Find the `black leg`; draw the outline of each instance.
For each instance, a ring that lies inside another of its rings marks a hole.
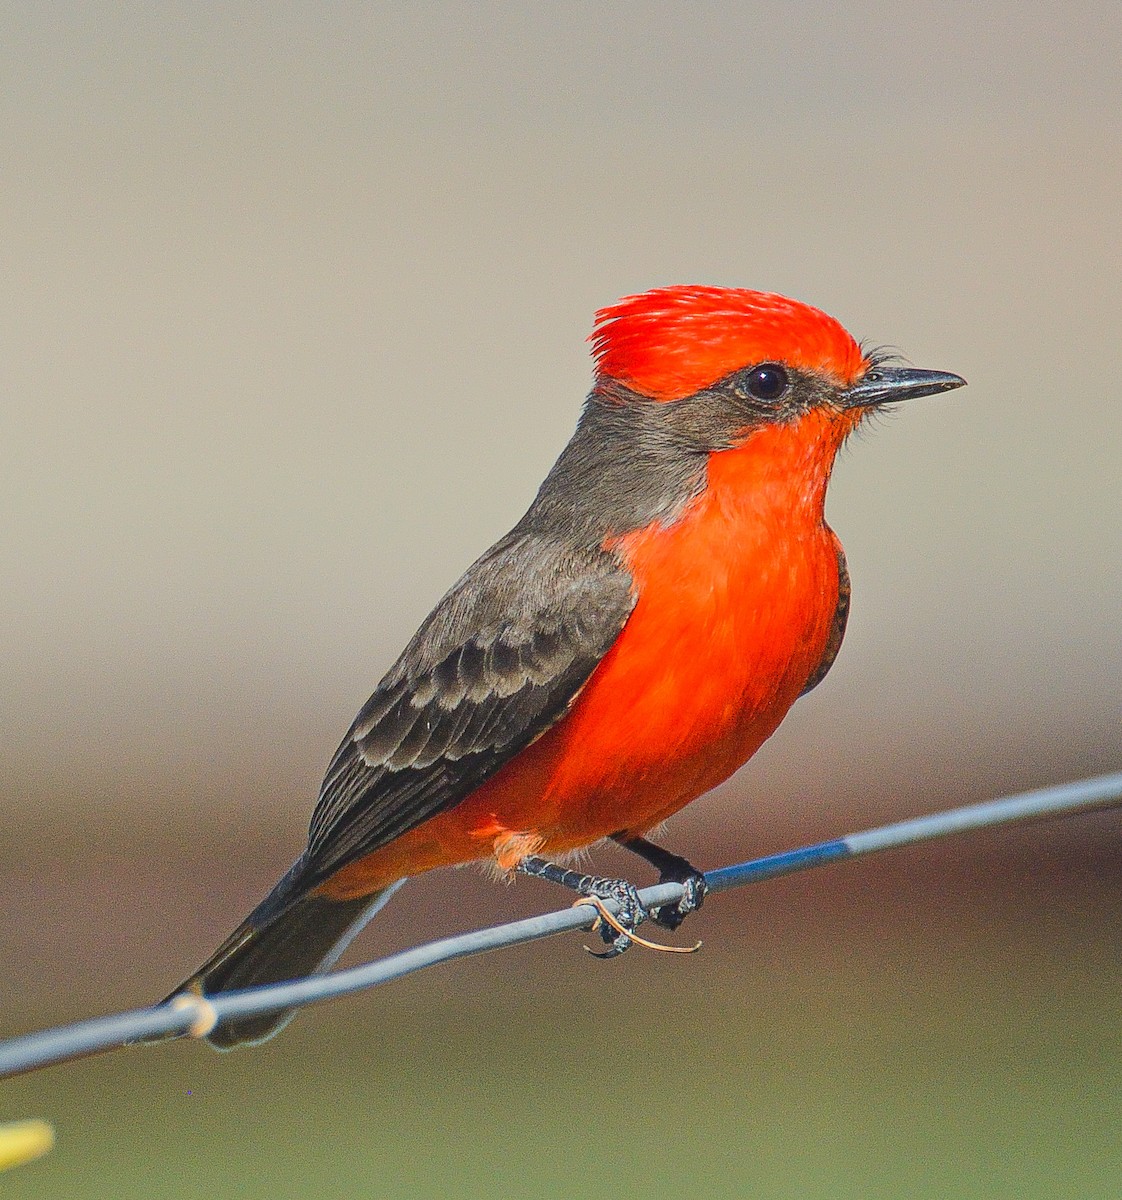
[[[686,859],[672,853],[642,837],[626,837],[622,835],[613,835],[613,840],[622,847],[636,854],[660,872],[660,883],[675,882],[683,884],[685,891],[681,900],[675,904],[654,909],[649,915],[659,925],[672,930],[677,929],[688,914],[700,908],[704,902],[706,891],[705,876]]]

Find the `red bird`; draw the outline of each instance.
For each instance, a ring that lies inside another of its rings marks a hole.
[[[327,769],[304,852],[270,894],[183,988],[207,994],[283,980],[325,969],[407,876],[476,859],[556,880],[588,894],[620,900],[625,930],[644,917],[631,884],[576,874],[548,861],[610,837],[686,887],[682,901],[649,915],[672,929],[704,898],[703,877],[689,863],[649,842],[643,835],[739,769],[775,730],[796,699],[820,683],[838,654],[849,609],[849,585],[842,546],[823,518],[827,485],[838,448],[869,412],[887,404],[963,386],[957,375],[885,365],[825,313],[790,299],[750,290],[678,285],[632,296],[598,312],[592,334],[597,376],[575,432],[520,522],[476,562],[437,605],[358,715]],[[282,1027],[290,1013],[235,1020],[213,1029],[208,1039],[220,1048],[261,1040]],[[611,954],[627,947],[628,937],[605,928]]]

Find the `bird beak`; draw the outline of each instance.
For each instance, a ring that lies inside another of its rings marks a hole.
[[[873,366],[858,383],[843,392],[841,399],[845,408],[870,408],[940,393],[965,386],[966,381],[957,375],[943,372],[903,367]]]

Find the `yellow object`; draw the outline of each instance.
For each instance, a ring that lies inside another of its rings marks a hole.
[[[55,1139],[54,1129],[48,1122],[38,1119],[29,1119],[0,1125],[0,1171],[26,1163],[44,1155],[53,1147]]]

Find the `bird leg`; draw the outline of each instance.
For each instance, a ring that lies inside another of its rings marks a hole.
[[[640,836],[629,837],[622,834],[612,836],[613,841],[642,858],[660,872],[659,883],[677,882],[683,884],[684,892],[682,898],[673,905],[660,906],[649,913],[652,920],[667,929],[676,930],[688,914],[702,907],[707,889],[704,874],[683,857],[674,854]]]
[[[561,867],[537,856],[527,856],[519,861],[516,870],[523,874],[557,883],[584,896],[601,901],[615,901],[619,907],[612,924],[600,918],[598,928],[602,939],[608,947],[607,951],[594,955],[600,958],[613,958],[624,952],[632,944],[634,932],[647,915],[634,885],[626,881],[584,874]]]

